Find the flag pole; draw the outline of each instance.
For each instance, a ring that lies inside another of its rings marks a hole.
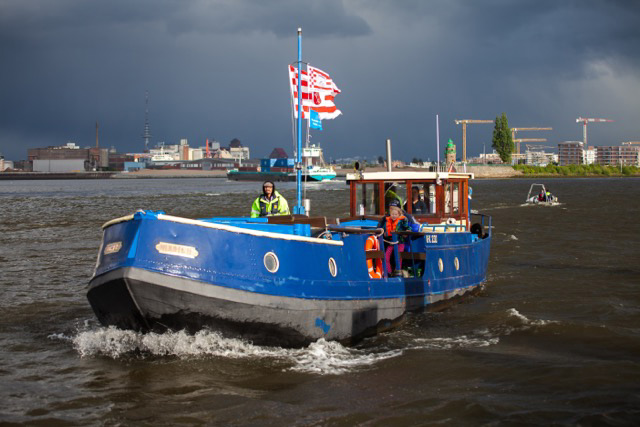
[[[301,136],[303,107],[301,93],[301,78],[302,80],[301,71],[302,62],[301,53],[301,36],[302,30],[298,27],[298,77],[297,81],[298,101],[298,111],[297,134],[297,143],[296,166],[296,179],[297,201],[292,213],[296,214],[306,214],[303,205],[302,207],[301,192]]]
[[[436,135],[437,155],[437,170],[439,173],[440,168],[439,145],[439,116],[440,115],[436,114]]]

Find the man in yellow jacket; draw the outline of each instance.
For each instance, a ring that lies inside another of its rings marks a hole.
[[[251,218],[262,217],[276,215],[290,215],[288,204],[285,198],[276,191],[274,183],[270,181],[265,181],[263,184],[263,194],[256,198],[251,208]]]

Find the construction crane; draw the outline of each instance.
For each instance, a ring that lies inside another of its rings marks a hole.
[[[546,149],[552,148],[551,147],[543,145],[526,144],[526,147],[527,151],[543,151]]]
[[[462,162],[466,162],[466,125],[469,124],[495,123],[493,120],[483,120],[465,119],[460,120],[455,120],[455,124],[462,124],[463,137],[462,140]]]
[[[587,146],[587,125],[588,123],[609,122],[613,122],[614,120],[598,118],[586,118],[578,117],[576,120],[577,123],[583,123],[583,139],[584,147],[586,150]]]
[[[515,136],[517,132],[522,131],[532,131],[549,130],[553,129],[550,127],[522,127],[518,128],[511,128],[512,139],[515,144],[517,141],[516,150],[516,154],[521,154],[521,149],[520,142],[546,142],[546,139],[516,139]]]

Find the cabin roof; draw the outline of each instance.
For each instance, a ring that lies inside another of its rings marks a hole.
[[[352,173],[346,174],[346,181],[360,180],[369,181],[383,180],[388,181],[424,180],[448,179],[452,178],[465,179],[474,179],[474,173],[452,172],[439,172],[405,171],[393,171],[391,172],[372,172]]]

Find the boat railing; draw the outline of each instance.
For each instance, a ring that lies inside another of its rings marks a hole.
[[[383,229],[375,227],[364,227],[344,226],[337,225],[333,226],[329,226],[328,229],[329,231],[342,233],[349,234],[370,234],[378,236],[382,235],[385,231]]]
[[[482,226],[482,230],[486,230],[486,233],[479,237],[485,238],[485,235],[489,238],[492,234],[492,217],[488,215],[476,213],[472,213],[470,216],[472,220],[471,219],[471,223],[478,223]]]
[[[422,233],[427,232],[437,232],[441,233],[454,232],[466,232],[467,228],[466,224],[432,224],[422,223],[420,230]]]

